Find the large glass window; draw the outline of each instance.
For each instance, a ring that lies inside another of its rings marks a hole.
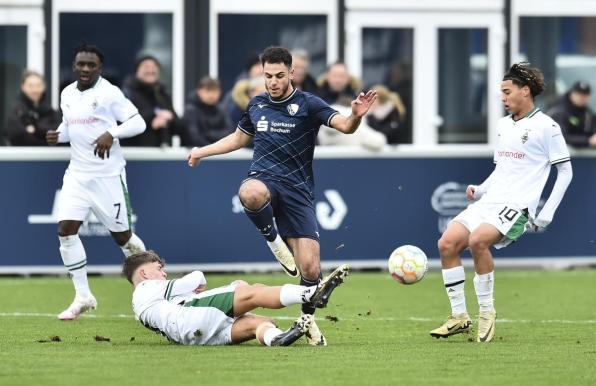
[[[362,69],[363,83],[366,88],[379,84],[384,85],[400,96],[406,110],[404,131],[412,132],[412,111],[413,113],[412,98],[413,41],[413,29],[407,28],[362,28]]]
[[[596,41],[594,37],[596,33],[596,17],[520,17],[520,26],[519,43],[520,51],[518,60],[527,60],[542,70],[545,76],[547,87],[543,95],[537,99],[537,104],[543,108],[550,107],[555,101],[557,97],[565,93],[575,81],[581,80],[591,83],[592,87],[596,86]],[[591,107],[596,110],[596,98],[591,99]]]
[[[238,76],[246,71],[246,66],[250,59],[261,53],[264,48],[271,45],[281,45],[291,50],[296,49],[305,49],[310,56],[310,74],[316,77],[325,71],[327,63],[327,15],[264,15],[252,14],[248,15],[223,13],[218,15],[218,74],[223,90],[231,90]]]
[[[487,99],[488,56],[487,29],[464,29],[440,28],[439,34],[439,114],[443,120],[439,128],[439,143],[486,143],[488,138]]]
[[[60,90],[73,80],[72,67],[73,49],[84,41],[99,46],[106,56],[102,75],[115,84],[120,86],[126,76],[134,74],[136,58],[142,55],[148,54],[156,57],[162,64],[161,79],[171,93],[172,89],[172,13],[60,13],[60,56],[59,60],[60,76]]]
[[[4,144],[4,136],[3,129],[6,122],[7,116],[12,106],[19,89],[21,76],[27,65],[27,26],[0,26],[0,86],[0,125],[0,145]]]

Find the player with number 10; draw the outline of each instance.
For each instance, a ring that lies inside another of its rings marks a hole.
[[[444,324],[430,332],[431,336],[439,338],[470,331],[472,324],[467,312],[464,294],[465,273],[459,255],[464,249],[469,248],[474,260],[475,275],[474,284],[480,308],[479,312],[477,342],[491,342],[495,333],[496,311],[493,304],[494,264],[490,247],[502,248],[519,239],[527,228],[543,228],[550,224],[572,178],[570,155],[558,124],[534,105],[534,98],[542,92],[545,86],[542,73],[538,69],[530,67],[528,63],[519,63],[513,65],[505,75],[501,84],[502,101],[509,115],[500,119],[497,126],[497,136],[494,154],[495,169],[480,186],[469,185],[466,192],[468,200],[477,200],[452,220],[438,242],[438,246],[441,257],[443,279],[453,313]],[[542,210],[537,214],[537,206],[553,164],[557,167],[557,178],[552,191]]]

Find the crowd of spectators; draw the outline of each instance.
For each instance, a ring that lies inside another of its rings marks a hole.
[[[183,116],[179,116],[173,107],[172,98],[161,79],[161,64],[156,57],[146,55],[137,59],[134,73],[123,81],[122,90],[138,109],[148,128],[143,134],[121,141],[124,146],[166,147],[173,146],[204,146],[220,139],[233,132],[251,98],[265,91],[261,62],[257,56],[250,58],[231,90],[222,90],[219,80],[206,76],[201,79],[194,90],[187,95]],[[398,67],[391,73],[389,84],[366,85],[377,90],[378,99],[356,133],[349,136],[339,135],[332,129],[322,126],[318,138],[318,145],[357,145],[373,150],[379,150],[388,145],[412,143],[411,94],[411,82]],[[23,76],[20,88],[4,126],[6,144],[14,146],[45,146],[45,132],[58,126],[61,119],[60,113],[52,109],[46,97],[44,78],[36,72],[26,71]],[[323,74],[315,78],[310,72],[310,60],[307,50],[299,49],[292,52],[294,74],[293,85],[301,90],[318,96],[340,112],[349,114],[351,101],[363,90],[362,82],[350,74],[348,66],[340,61],[330,64]],[[590,108],[591,88],[587,82],[578,81],[546,112],[560,125],[569,145],[577,147],[596,147],[596,125],[593,112]]]

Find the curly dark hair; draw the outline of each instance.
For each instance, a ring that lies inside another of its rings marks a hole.
[[[165,265],[165,261],[158,255],[154,251],[150,250],[134,254],[126,258],[123,265],[122,272],[128,281],[132,284],[132,278],[137,269],[141,266],[145,264],[155,262],[159,262],[163,266]]]
[[[503,78],[503,81],[510,80],[519,87],[528,86],[531,92],[532,97],[535,97],[543,92],[545,88],[544,76],[538,68],[533,67],[527,62],[514,63]]]

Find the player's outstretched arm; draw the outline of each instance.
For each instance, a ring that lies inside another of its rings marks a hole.
[[[570,160],[562,163],[556,164],[557,170],[557,177],[549,198],[536,218],[532,221],[534,226],[535,230],[539,227],[544,228],[550,224],[557,208],[561,202],[566,191],[572,179],[573,174]]]
[[[211,156],[216,155],[229,153],[244,147],[251,143],[253,137],[238,129],[236,131],[214,143],[203,147],[194,147],[191,151],[188,157],[188,163],[190,167],[197,166],[201,159]]]
[[[377,98],[377,92],[374,90],[369,90],[366,94],[362,93],[359,94],[356,99],[351,102],[351,115],[347,117],[337,114],[332,118],[330,123],[333,128],[345,134],[351,134],[355,132],[360,124],[362,118],[368,111]]]
[[[68,127],[63,121],[56,130],[50,130],[46,132],[46,142],[50,145],[55,145],[59,143],[70,142],[68,130]]]
[[[190,273],[179,279],[171,280],[167,287],[166,294],[168,300],[176,296],[187,294],[192,292],[199,293],[203,291],[206,287],[207,282],[203,272],[199,271],[194,271]]]
[[[485,181],[480,185],[468,185],[466,191],[466,195],[469,200],[479,200],[488,190],[492,182],[493,178],[495,172],[493,171]]]

